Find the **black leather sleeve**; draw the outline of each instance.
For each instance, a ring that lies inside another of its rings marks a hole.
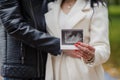
[[[20,10],[20,6],[18,0],[0,0],[0,15],[1,19],[6,31],[7,31],[7,33],[16,38],[17,39],[18,39],[30,46],[35,48],[44,50],[50,53],[54,53],[52,54],[56,55],[60,53],[60,40],[57,38],[53,37],[48,34],[43,32],[36,29],[32,26],[29,25],[23,17]]]

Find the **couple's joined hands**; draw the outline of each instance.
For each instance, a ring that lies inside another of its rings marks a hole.
[[[87,44],[80,42],[78,42],[74,44],[78,49],[76,50],[64,50],[63,53],[69,56],[76,58],[81,58],[81,56],[84,60],[88,60],[88,61],[94,58],[95,48],[94,48],[91,46]]]

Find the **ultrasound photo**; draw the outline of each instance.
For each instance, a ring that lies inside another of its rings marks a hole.
[[[66,46],[70,47],[69,46],[69,45],[73,45],[77,42],[79,42],[77,41],[83,42],[83,30],[81,29],[62,29],[61,34],[61,45]]]

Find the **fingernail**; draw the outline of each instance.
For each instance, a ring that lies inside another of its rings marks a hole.
[[[80,40],[78,43],[77,41],[77,44],[81,44]]]
[[[73,44],[77,47],[78,47],[78,44]]]
[[[73,50],[76,52],[78,52],[78,50]]]

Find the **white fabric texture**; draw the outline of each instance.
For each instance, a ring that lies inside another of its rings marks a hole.
[[[108,24],[108,15],[107,8],[101,4],[100,3],[98,7],[95,3],[94,14],[93,16],[93,10],[90,6],[90,2],[85,2],[85,0],[77,0],[77,1],[72,9],[68,15],[66,15],[60,12],[61,10],[60,8],[61,0],[59,0],[57,1],[51,5],[49,5],[50,9],[48,13],[45,14],[46,21],[47,25],[47,29],[50,34],[51,35],[60,38],[60,32],[61,28],[64,29],[83,29],[83,35],[84,33],[83,42],[88,44],[94,47],[95,49],[95,59],[93,63],[89,64],[85,64],[83,60],[82,59],[74,58],[73,58],[62,53],[62,55],[57,56],[53,56],[49,54],[48,57],[46,68],[46,80],[104,80],[104,71],[102,65],[104,63],[107,61],[110,55],[110,51],[109,38],[108,29],[109,31]]]

